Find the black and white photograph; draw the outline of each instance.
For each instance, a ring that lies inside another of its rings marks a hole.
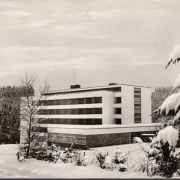
[[[70,178],[112,179],[131,178],[180,178],[180,61],[180,0],[0,0],[0,178],[16,179],[35,178],[59,178],[63,179]]]

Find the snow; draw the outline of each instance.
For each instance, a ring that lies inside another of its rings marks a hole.
[[[143,142],[141,138],[137,137],[134,137],[133,140],[135,143],[142,143]]]
[[[136,178],[147,178],[147,175],[141,172],[136,172],[134,166],[138,164],[140,158],[146,155],[142,151],[138,144],[126,144],[128,145],[123,145],[111,146],[95,148],[85,151],[86,153],[86,159],[88,158],[90,163],[91,162],[97,152],[101,151],[106,155],[108,151],[108,156],[107,161],[111,161],[110,160],[113,156],[113,154],[115,149],[119,148],[123,154],[128,154],[129,159],[128,157],[127,164],[130,168],[125,172],[120,172],[116,169],[112,171],[105,170],[100,168],[93,164],[89,164],[86,166],[77,166],[73,163],[63,163],[59,160],[56,164],[38,160],[32,159],[26,159],[25,161],[21,162],[18,161],[16,155],[18,149],[17,145],[0,145],[0,178],[58,178]]]
[[[179,44],[174,47],[172,52],[168,60],[168,62],[166,68],[171,64],[174,63],[172,64],[176,63],[177,59],[179,59],[180,57],[180,44]]]
[[[160,112],[160,114],[164,111],[166,112],[166,116],[168,114],[170,110],[177,110],[177,108],[180,104],[178,103],[180,103],[179,98],[180,100],[180,93],[176,93],[174,94],[173,94],[167,97],[159,108]]]
[[[179,130],[177,130],[171,126],[167,126],[167,127],[163,129],[158,132],[157,138],[159,142],[161,141],[165,143],[168,142],[170,146],[175,147],[177,143],[179,134],[178,131]]]

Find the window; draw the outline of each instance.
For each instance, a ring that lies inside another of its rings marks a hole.
[[[141,117],[141,113],[135,113],[135,117]]]
[[[70,103],[71,105],[76,104],[76,99],[70,99]]]
[[[76,143],[75,141],[76,144],[85,145],[86,143],[86,138],[84,137],[76,137]]]
[[[141,123],[141,118],[135,118],[135,123]]]
[[[85,114],[85,109],[77,109],[77,114]]]
[[[60,104],[59,100],[54,100],[54,105],[59,105]]]
[[[77,104],[84,104],[84,99],[82,98],[78,98],[77,100]]]
[[[66,136],[66,141],[67,143],[71,143],[75,142],[75,137],[71,136]]]
[[[141,94],[135,95],[137,94],[133,95],[136,97],[134,98],[140,98],[141,96]]]
[[[92,125],[93,124],[93,120],[91,119],[85,119],[85,125]]]
[[[70,109],[70,114],[76,114],[76,109]]]
[[[121,114],[121,108],[115,108],[115,114]]]
[[[141,109],[135,109],[135,111],[133,112],[137,113],[141,113]]]
[[[76,119],[70,119],[70,124],[76,124]]]
[[[134,91],[137,92],[141,92],[141,88],[134,88]]]
[[[121,103],[121,97],[115,97],[115,103]]]
[[[63,101],[63,105],[69,105],[69,99],[64,99]]]
[[[94,101],[95,105],[97,103],[102,103],[102,97],[94,97]]]
[[[84,123],[84,119],[77,119],[76,122],[78,125],[83,125]]]
[[[85,111],[86,113],[84,114],[93,114],[93,109],[92,108],[89,108],[85,109]]]
[[[85,98],[85,104],[92,104],[93,102],[93,98]]]
[[[102,114],[102,108],[94,108],[94,114]]]
[[[121,119],[115,119],[115,124],[120,125],[121,123]]]
[[[69,124],[70,122],[70,120],[68,119],[63,119],[63,124]]]
[[[57,124],[59,124],[59,119],[54,119],[54,123]]]
[[[61,142],[61,143],[65,142],[65,136],[59,135],[57,135],[57,142]]]

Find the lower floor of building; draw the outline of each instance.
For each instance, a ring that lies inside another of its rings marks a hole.
[[[120,125],[116,126],[102,126],[104,125],[93,127],[83,127],[75,126],[71,127],[67,126],[53,127],[54,126],[48,127],[43,127],[45,131],[45,132],[40,134],[42,135],[38,137],[38,141],[43,141],[48,142],[49,145],[54,144],[59,145],[62,147],[70,147],[73,142],[73,147],[76,149],[87,149],[97,147],[110,146],[115,145],[128,144],[133,143],[133,138],[135,137],[139,137],[145,141],[151,140],[148,138],[150,138],[156,135],[159,130],[160,125],[158,124],[152,124],[150,125],[130,125],[124,126]]]

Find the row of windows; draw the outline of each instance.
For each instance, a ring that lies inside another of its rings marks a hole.
[[[49,100],[39,101],[41,102],[37,105],[42,105],[46,106],[51,105],[68,105],[83,104],[93,104],[102,103],[102,97],[91,97],[89,98],[83,98],[65,99]]]
[[[72,99],[68,99],[52,100],[44,100],[40,101],[38,105],[42,105],[46,106],[53,105],[68,105],[83,104],[93,104],[102,103],[102,97],[93,97],[89,98],[82,98]],[[114,99],[114,103],[121,103],[121,97],[115,97]]]
[[[102,108],[81,108],[79,109],[43,109],[39,110],[39,114],[42,115],[71,115],[75,114],[73,115],[88,114],[102,114]]]
[[[86,143],[86,138],[82,136],[78,136],[74,135],[75,136],[71,135],[57,134],[49,134],[48,139],[48,141],[52,142],[63,143],[71,143],[69,144],[73,143],[83,145],[87,144]]]
[[[137,123],[141,123],[141,88],[134,88],[134,122]]]
[[[81,109],[40,109],[38,113],[40,115],[80,115],[84,114],[82,115],[87,114],[102,114],[102,108],[83,108],[85,109],[79,108]],[[121,108],[115,108],[114,110],[114,114],[121,114],[122,112],[121,113]]]
[[[41,124],[66,124],[81,125],[97,125],[102,124],[102,119],[55,119],[51,118],[53,119],[44,119],[46,120],[39,119],[38,123],[39,122]]]

